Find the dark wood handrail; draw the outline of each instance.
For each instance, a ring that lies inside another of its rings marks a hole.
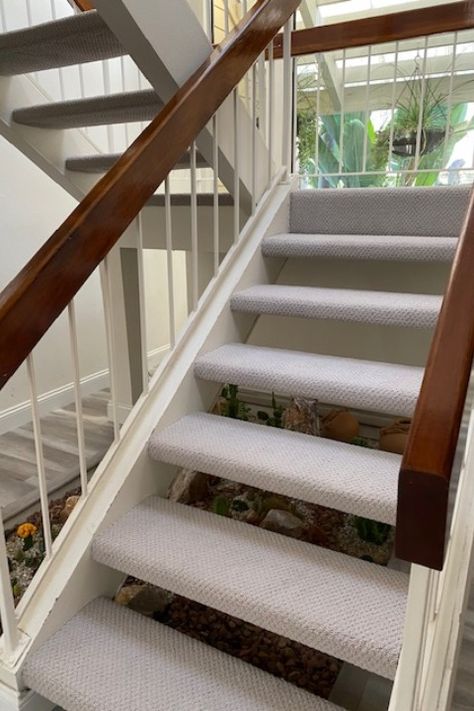
[[[443,569],[450,482],[474,355],[474,196],[473,192],[462,234],[457,250],[441,312],[435,332],[400,474],[396,538],[396,552],[400,558],[438,570]]]
[[[463,2],[458,2],[412,10],[398,12],[372,17],[319,26],[297,31],[292,32],[292,55],[297,56],[384,43],[449,32],[459,31],[474,28],[474,0],[467,0]],[[282,35],[278,34],[274,44],[274,53],[276,58],[282,58]]]
[[[82,11],[86,11],[93,10],[94,8],[93,4],[87,0],[72,0],[75,5]]]
[[[300,0],[259,0],[238,25],[176,94],[112,168],[94,187],[74,211],[0,295],[0,389],[24,361],[38,342],[102,261],[193,141],[299,5]]]

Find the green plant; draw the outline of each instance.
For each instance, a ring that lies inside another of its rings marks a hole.
[[[272,415],[270,415],[265,411],[257,411],[257,418],[268,426],[279,428],[283,428],[283,421],[284,409],[282,405],[277,405],[275,395],[272,391]]]
[[[367,448],[371,448],[371,446],[368,440],[362,437],[355,437],[351,442],[353,445],[362,447]]]
[[[221,396],[224,400],[221,404],[221,414],[226,417],[247,421],[250,409],[242,402],[238,399],[238,386],[233,384],[226,384],[221,391]]]
[[[391,526],[387,524],[382,523],[361,517],[356,516],[353,520],[359,536],[363,541],[377,545],[383,545],[387,540],[391,530]]]
[[[230,511],[230,507],[231,503],[229,499],[223,496],[216,496],[212,502],[212,510],[215,514],[223,516],[228,516]]]

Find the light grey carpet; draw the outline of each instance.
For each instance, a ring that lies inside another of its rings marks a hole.
[[[458,237],[461,232],[469,202],[471,190],[470,186],[458,187],[330,189],[296,191],[291,196],[290,221],[290,232],[295,233],[340,234],[351,234]]]
[[[0,75],[6,76],[26,73],[106,59],[126,54],[124,49],[97,12],[93,11],[76,14],[68,17],[27,28],[0,34]]]
[[[72,158],[67,159],[65,165],[66,169],[72,171],[89,173],[94,174],[106,172],[113,166],[123,154],[100,154],[82,157]],[[190,169],[190,157],[188,151],[175,165],[174,169]],[[197,153],[196,159],[197,167],[202,169],[209,166],[201,154]]]
[[[247,484],[259,488],[395,525],[398,479],[401,458],[397,455],[288,431],[203,413],[195,413],[160,431],[156,431],[150,439],[149,452],[153,459]]]
[[[314,234],[285,233],[264,238],[262,246],[264,256],[271,257],[300,258],[328,258],[360,260],[379,260],[425,262],[449,262],[453,259],[457,245],[459,239],[452,237],[440,237],[371,235],[367,233],[353,234],[336,233],[332,234],[319,234],[316,230]]]
[[[231,383],[256,390],[312,398],[335,405],[401,416],[412,416],[415,407],[423,375],[424,368],[333,356],[319,355],[282,349],[254,346],[236,343],[222,346],[216,350],[202,355],[196,360],[194,370],[197,377],[219,383]]]
[[[257,314],[265,314],[314,319],[330,319],[414,328],[432,328],[436,323],[442,303],[442,297],[433,295],[392,293],[346,289],[336,289],[278,285],[257,285],[232,295],[231,306],[233,311]]]
[[[93,556],[98,562],[237,617],[388,678],[395,674],[403,629],[408,580],[405,574],[217,515],[157,497],[150,497],[96,537],[93,546]]]
[[[25,683],[43,696],[71,711],[287,711],[292,708],[301,711],[339,711],[337,707],[252,666],[108,600],[97,599],[86,607],[27,659],[23,675]]]
[[[163,109],[163,104],[153,90],[143,90],[141,91],[127,92],[60,102],[53,102],[16,110],[12,113],[12,117],[15,122],[25,125],[46,128],[65,129],[79,127],[116,124],[151,120]]]

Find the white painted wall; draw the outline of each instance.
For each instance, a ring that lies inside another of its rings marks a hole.
[[[0,288],[4,288],[75,207],[76,201],[5,140],[0,138],[0,160],[2,167],[0,174]],[[82,376],[88,378],[102,372],[107,366],[100,290],[97,275],[93,275],[77,297],[77,309],[81,371]],[[40,394],[52,393],[64,387],[73,380],[66,319],[60,318],[38,347],[35,354]],[[0,429],[5,422],[4,411],[17,408],[29,398],[28,387],[23,368],[0,392]]]

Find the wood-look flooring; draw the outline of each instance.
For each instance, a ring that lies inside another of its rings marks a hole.
[[[0,507],[6,522],[16,516],[22,511],[29,509],[39,501],[38,478],[32,422],[0,436]],[[73,404],[56,410],[41,418],[41,427],[48,492],[50,496],[63,487],[77,479],[79,472],[79,459],[75,408]],[[83,407],[85,443],[88,469],[92,470],[101,460],[113,440],[113,426],[107,416],[107,404],[111,396],[106,390],[83,398]]]

